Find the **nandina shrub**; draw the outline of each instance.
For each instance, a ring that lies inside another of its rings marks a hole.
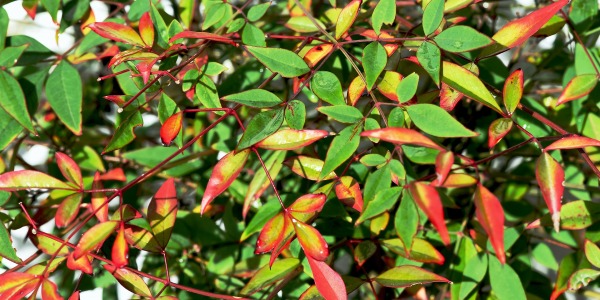
[[[437,0],[419,1],[325,1],[295,0],[260,3],[253,1],[101,1],[109,11],[108,20],[97,19],[89,1],[22,1],[30,19],[45,13],[57,23],[57,35],[73,31],[77,41],[64,53],[54,53],[28,35],[7,36],[9,14],[0,8],[0,204],[1,208],[0,251],[4,263],[0,283],[0,299],[77,299],[93,288],[104,288],[103,297],[116,297],[116,285],[128,290],[135,298],[170,299],[221,298],[384,299],[404,297],[450,299],[495,298],[499,299],[558,298],[564,293],[594,293],[600,273],[600,206],[592,201],[599,193],[600,138],[599,71],[597,0],[541,1],[530,7],[508,1]],[[44,163],[32,163],[23,156],[31,149],[50,149]]]

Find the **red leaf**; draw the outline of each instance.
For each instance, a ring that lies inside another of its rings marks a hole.
[[[306,255],[320,261],[324,261],[329,254],[327,242],[323,238],[321,234],[313,227],[297,220],[293,218],[292,222],[298,239]]]
[[[565,103],[574,100],[578,99],[587,95],[593,90],[596,85],[598,81],[598,77],[594,74],[585,74],[583,75],[578,75],[571,79],[561,94],[557,101],[557,106]]]
[[[80,292],[79,290],[74,292],[73,293],[68,299],[69,300],[80,300]]]
[[[71,270],[78,270],[90,275],[94,274],[93,273],[93,268],[91,264],[91,256],[87,255],[84,255],[78,259],[74,259],[74,253],[72,252],[68,255],[67,262],[67,267]]]
[[[473,177],[466,174],[459,173],[455,173],[453,174],[449,174],[442,186],[442,187],[449,188],[454,188],[467,187],[473,185],[477,183],[477,179]]]
[[[362,194],[359,183],[353,178],[349,176],[343,176],[335,187],[335,192],[337,197],[344,205],[349,206],[358,211],[358,212],[362,212],[363,206],[363,201]]]
[[[454,156],[452,152],[448,151],[443,151],[438,154],[436,158],[436,164],[435,162],[436,169],[436,173],[437,179],[432,183],[436,186],[441,186],[446,179],[451,169],[454,162]]]
[[[110,39],[119,42],[135,45],[141,47],[145,47],[145,43],[136,31],[132,28],[128,26],[120,24],[109,22],[96,22],[89,25],[89,28],[102,37]]]
[[[65,178],[69,181],[82,188],[82,182],[83,182],[80,168],[74,160],[65,154],[61,152],[56,152],[55,156],[57,164],[61,172]]]
[[[243,168],[251,149],[246,149],[236,153],[233,151],[224,156],[214,167],[203,197],[201,205],[201,213],[202,215],[210,202],[228,188],[237,177]]]
[[[512,119],[508,118],[501,118],[493,121],[490,125],[488,132],[488,144],[489,148],[493,148],[499,141],[509,133],[513,125]]]
[[[118,232],[113,245],[111,255],[112,261],[115,266],[120,268],[128,264],[128,258],[129,246],[126,241],[124,231],[124,226],[122,222]]]
[[[509,115],[512,115],[519,103],[522,97],[523,93],[523,83],[524,79],[523,76],[523,72],[521,69],[517,69],[506,79],[503,90],[503,96],[504,104],[507,110]]]
[[[504,248],[504,211],[499,201],[494,194],[482,185],[479,183],[474,197],[477,218],[489,237],[490,241],[498,259],[502,264],[506,263]]]
[[[6,272],[0,275],[0,294],[4,294],[7,291],[17,288],[26,284],[29,282],[33,281],[38,278],[36,275],[27,273],[10,272]]]
[[[325,43],[327,44],[323,44],[312,47],[304,56],[303,58],[307,65],[312,68],[316,66],[323,58],[330,54],[334,47],[333,44],[329,44]]]
[[[579,148],[592,147],[590,146],[596,147],[600,147],[600,141],[591,138],[580,136],[573,135],[575,136],[571,136],[563,138],[554,142],[545,148],[545,151],[556,150],[575,149]]]
[[[256,144],[257,147],[270,150],[295,150],[309,145],[329,135],[328,131],[322,130],[304,130],[282,129],[264,139]]]
[[[147,218],[156,239],[159,245],[164,248],[166,247],[170,239],[174,224],[176,219],[178,202],[173,178],[169,178],[159,189],[151,200],[149,205]]]
[[[560,225],[560,215],[561,205],[564,189],[563,185],[565,177],[564,170],[560,165],[551,155],[546,152],[544,152],[538,159],[536,163],[536,178],[540,188],[543,197],[547,205],[552,218],[555,231],[558,232]]]
[[[53,189],[76,190],[76,189],[57,179],[39,171],[25,170],[19,170],[5,173],[0,175],[0,191],[14,191],[25,190],[33,188],[48,189]]]
[[[416,203],[427,216],[433,226],[437,229],[440,236],[445,245],[450,245],[450,239],[444,218],[444,212],[441,200],[437,190],[434,187],[421,182],[413,182],[408,187],[408,189]]]
[[[83,255],[99,246],[113,233],[116,228],[118,224],[116,221],[109,221],[101,223],[95,225],[83,234],[76,247],[74,253],[74,257],[75,259],[79,258]]]
[[[103,181],[108,181],[110,180],[126,182],[127,180],[122,168],[118,167],[107,171],[107,172],[100,175],[99,179]]]
[[[211,33],[205,32],[184,31],[177,34],[170,39],[168,43],[171,43],[178,39],[202,39],[207,40],[224,43],[236,46],[236,43],[232,39],[219,35]]]
[[[327,263],[320,261],[314,259],[309,256],[306,256],[313,274],[313,277],[318,290],[323,298],[328,300],[337,299],[347,299],[346,288],[342,279],[340,275],[330,267]]]
[[[18,300],[26,298],[26,296],[34,290],[35,290],[39,283],[40,282],[36,279],[37,280],[32,280],[20,286],[7,291],[1,294],[0,293],[0,297],[1,299],[12,300]]]
[[[33,20],[35,20],[38,2],[37,0],[35,1],[23,1],[22,4],[23,9],[26,11],[28,16]]]
[[[428,138],[422,134],[414,130],[403,128],[384,128],[382,129],[370,130],[362,132],[360,136],[367,137],[378,138],[382,140],[399,145],[407,144],[426,147],[436,149],[441,151],[445,151],[444,149]]]
[[[58,292],[58,289],[56,284],[51,281],[47,279],[43,281],[42,286],[42,300],[63,300],[63,299]]]
[[[139,21],[139,29],[141,37],[143,41],[148,47],[152,47],[154,43],[154,37],[155,31],[150,14],[147,12],[142,15],[142,16]]]
[[[440,91],[440,107],[447,111],[452,111],[460,100],[462,99],[464,95],[460,92],[455,90],[446,84],[442,83]]]
[[[495,33],[492,39],[495,40],[501,47],[509,49],[520,45],[539,30],[552,16],[568,3],[568,0],[560,0],[556,2],[533,12],[522,18],[514,20],[508,23]]]
[[[83,195],[81,193],[77,193],[69,196],[64,199],[59,206],[56,212],[55,222],[57,227],[62,228],[67,226],[77,217],[82,199]]]
[[[287,225],[286,218],[283,212],[280,212],[266,223],[261,231],[257,240],[255,252],[256,254],[260,254],[268,252],[272,250],[276,245],[282,241]]]
[[[108,221],[108,217],[109,211],[107,202],[107,198],[104,192],[92,192],[91,206],[94,213],[100,222],[104,222]],[[92,185],[92,189],[97,190],[101,190],[104,188],[102,183],[100,180],[100,174],[96,171]]]

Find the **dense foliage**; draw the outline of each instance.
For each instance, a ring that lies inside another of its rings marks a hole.
[[[57,23],[57,37],[71,31],[77,40],[65,53],[54,53],[28,35],[7,36],[10,15],[0,7],[0,253],[3,263],[0,285],[0,299],[78,299],[81,293],[101,287],[105,298],[115,297],[119,285],[138,298],[163,299],[223,298],[382,299],[412,296],[418,299],[540,299],[564,297],[564,292],[596,296],[600,264],[600,204],[591,201],[600,194],[600,88],[595,88],[599,77],[600,50],[594,46],[600,36],[597,0],[569,0],[528,2],[455,0],[394,1],[299,0],[277,1],[98,1],[108,12],[108,19],[98,20],[88,0],[29,0],[21,3],[31,19],[46,13]],[[50,149],[42,163],[32,163],[24,156],[36,149]]]

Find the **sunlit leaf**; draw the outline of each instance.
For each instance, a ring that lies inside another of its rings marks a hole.
[[[171,144],[174,139],[178,136],[181,130],[183,121],[183,112],[177,112],[165,120],[161,127],[160,131],[160,135],[162,143],[167,146]]]
[[[400,196],[402,192],[402,187],[393,187],[378,191],[373,200],[369,201],[359,217],[356,222],[356,224],[359,224],[382,213],[391,209],[396,203]]]
[[[452,111],[458,103],[463,97],[464,95],[461,93],[455,90],[443,82],[440,89],[440,107],[447,111]]]
[[[12,239],[3,222],[0,226],[0,256],[9,260],[15,263],[20,263],[21,259],[17,256],[16,251],[12,244]]]
[[[16,272],[5,272],[2,274],[0,274],[0,294],[4,294],[6,292],[15,288],[17,288],[37,279],[39,277],[32,274]]]
[[[436,250],[434,246],[425,240],[418,238],[414,238],[411,248],[406,248],[403,243],[401,239],[395,239],[383,240],[381,244],[385,246],[395,253],[402,256],[415,261],[427,263],[435,263],[443,266],[445,260],[444,256],[438,251]]]
[[[398,101],[398,95],[397,93],[399,84],[404,77],[399,73],[394,71],[385,71],[383,77],[379,83],[378,82],[377,88],[383,95],[389,99],[394,101]],[[362,87],[364,91],[364,83],[362,83]],[[418,75],[417,77],[417,84],[418,82]],[[350,92],[350,86],[349,88],[349,94]],[[356,78],[360,79],[359,77]],[[362,80],[359,81],[362,82]],[[416,86],[415,89],[416,92]],[[362,95],[362,90],[361,93]]]
[[[562,138],[554,142],[545,148],[546,151],[557,150],[575,149],[589,147],[600,147],[600,141],[598,140],[582,136],[574,135]]]
[[[503,90],[503,96],[504,104],[509,114],[509,115],[513,114],[520,102],[523,94],[524,75],[522,69],[517,69],[506,79]]]
[[[290,78],[302,75],[310,71],[310,69],[302,59],[295,53],[286,49],[276,48],[270,48],[250,46],[246,46],[246,49],[253,55],[263,64],[274,73],[278,73],[283,77]]]
[[[145,12],[142,16],[139,21],[139,29],[141,38],[146,46],[148,47],[152,47],[154,43],[154,39],[155,31],[153,23],[149,12]]]
[[[173,178],[168,178],[159,189],[149,203],[147,218],[153,232],[156,240],[161,247],[165,248],[169,242],[172,230],[175,223],[177,212],[178,202]]]
[[[152,293],[144,281],[140,276],[129,270],[124,268],[117,268],[112,265],[106,264],[102,266],[114,276],[117,281],[126,289],[137,295],[148,297],[152,297]]]
[[[257,147],[272,150],[295,150],[309,145],[329,135],[328,131],[322,130],[304,130],[282,129],[256,144]]]
[[[287,159],[284,163],[286,165],[295,173],[300,176],[307,179],[315,181],[320,180],[328,180],[336,178],[336,174],[332,171],[328,174],[322,178],[320,178],[321,172],[323,168],[324,162],[319,159],[306,156],[299,156],[293,157]]]
[[[497,112],[502,113],[502,111],[498,104],[490,92],[479,78],[468,70],[458,65],[444,61],[442,71],[442,81],[454,89],[475,100],[491,108]]]
[[[426,270],[415,266],[405,265],[390,269],[379,275],[375,279],[376,282],[386,287],[396,288],[409,287],[418,284],[425,284],[435,282],[451,283],[448,279]]]
[[[434,182],[436,186],[441,186],[445,181],[451,169],[454,162],[454,154],[448,150],[444,152],[440,152],[436,158],[436,164],[435,162],[436,170],[436,174],[437,178]]]
[[[488,148],[492,148],[506,136],[510,131],[512,129],[513,123],[512,119],[508,118],[501,118],[493,121],[490,125],[488,131]]]
[[[372,42],[366,46],[363,50],[362,61],[365,74],[366,86],[367,90],[371,90],[375,84],[379,76],[383,70],[387,63],[387,53],[382,45],[378,42]],[[360,0],[355,0],[352,2],[360,2]]]
[[[298,239],[306,255],[320,261],[324,261],[329,254],[328,246],[320,233],[313,227],[297,220],[293,219],[292,222]]]
[[[582,288],[586,286],[599,277],[600,277],[600,271],[592,269],[584,268],[586,269],[580,269],[571,275],[568,285],[568,289],[574,291]]]
[[[55,156],[57,164],[61,172],[66,179],[72,183],[76,184],[77,186],[82,187],[82,182],[83,182],[80,168],[74,160],[67,155],[61,152],[56,152]]]
[[[474,201],[476,209],[476,214],[477,218],[487,234],[499,260],[503,265],[506,261],[504,250],[504,211],[497,197],[481,184],[479,184],[474,197]]]
[[[276,132],[282,125],[284,118],[284,110],[281,108],[259,112],[255,117],[251,119],[247,126],[245,131],[240,140],[237,147],[237,150],[245,149],[261,141]]]
[[[419,75],[415,73],[411,73],[411,74],[401,80],[398,84],[396,90],[396,97],[399,102],[402,103],[409,101],[415,96],[418,87],[419,79]]]
[[[420,133],[416,131],[410,129],[402,128],[381,128],[383,129],[365,131],[361,133],[361,136],[366,137],[378,138],[385,141],[398,145],[403,145],[405,144],[426,147],[442,151],[445,150],[428,138]]]
[[[138,249],[147,251],[151,252],[160,253],[163,249],[158,243],[151,232],[143,228],[137,226],[131,225],[125,225],[125,237],[128,244]]]
[[[339,39],[347,32],[354,22],[358,14],[362,0],[353,0],[346,5],[340,13],[336,23],[335,34],[335,39]]]
[[[208,32],[183,31],[173,36],[169,41],[171,43],[179,39],[200,39],[207,40],[224,43],[236,46],[236,43],[228,37]]]
[[[314,94],[324,101],[332,105],[345,105],[344,97],[341,84],[339,80],[336,75],[330,72],[326,71],[317,71],[314,75],[311,81],[311,88]]]
[[[248,149],[237,152],[231,152],[224,156],[214,167],[202,199],[201,208],[201,212],[204,213],[206,208],[211,201],[226,190],[237,177],[243,168],[251,150]]]
[[[352,81],[348,87],[347,99],[349,105],[355,106],[357,102],[365,91],[366,90],[366,86],[364,81],[360,76],[356,76]],[[395,93],[395,88],[394,90],[394,95]]]
[[[347,206],[351,207],[359,212],[362,212],[363,206],[363,201],[362,194],[359,183],[353,178],[349,176],[344,176],[340,178],[339,183],[335,187],[335,192],[338,199]]]
[[[92,188],[97,191],[92,193],[91,205],[94,213],[100,222],[104,222],[108,220],[108,215],[109,211],[107,203],[108,200],[105,193],[100,191],[104,188],[102,183],[100,179],[100,175],[97,171],[94,176],[94,179],[92,184]]]
[[[578,99],[587,95],[594,89],[598,82],[598,78],[596,74],[582,74],[584,75],[579,75],[570,80],[560,96],[557,101],[557,106],[568,102],[574,100]]]
[[[91,256],[87,255],[84,255],[77,259],[74,258],[74,252],[72,252],[68,255],[67,262],[67,267],[71,270],[78,270],[82,272],[90,275],[93,274],[93,267],[91,263]]]
[[[565,174],[563,169],[560,165],[548,152],[544,152],[538,159],[536,162],[536,178],[540,188],[543,197],[547,205],[552,218],[554,228],[558,233],[560,226],[560,221],[561,219],[560,214],[564,189],[563,185],[565,178]]]
[[[279,104],[282,102],[281,99],[274,94],[266,90],[258,89],[250,89],[252,90],[247,90],[240,93],[234,94],[229,95],[222,98],[223,100],[241,104],[253,107],[260,108],[265,108],[274,106]]]
[[[271,184],[263,168],[259,168],[252,179],[249,185],[245,196],[243,209],[242,210],[242,216],[245,218],[253,202],[258,199],[261,195]],[[276,178],[283,166],[282,163],[286,155],[286,151],[274,151],[265,162],[265,165],[272,180],[276,180]],[[256,218],[256,216],[252,219]]]
[[[447,112],[438,106],[431,104],[417,104],[407,106],[406,109],[412,121],[418,128],[431,135],[441,137],[473,137],[478,134],[468,129],[454,118]]]
[[[332,106],[323,106],[316,109],[321,113],[326,115],[332,119],[342,123],[346,123],[353,124],[358,122],[364,118],[361,112],[356,108],[352,106],[344,105],[336,105]]]
[[[417,54],[416,54],[418,61],[423,68],[431,77],[437,86],[441,85],[440,84],[441,70],[441,51],[437,46],[430,42],[423,42],[417,51]]]
[[[119,42],[121,42],[141,47],[145,47],[146,45],[142,39],[136,31],[132,28],[128,26],[111,22],[97,22],[89,25],[88,27],[97,34],[103,37]]]
[[[330,299],[337,300],[347,299],[346,288],[342,279],[340,275],[335,271],[326,263],[322,261],[317,260],[307,256],[308,261],[312,272],[315,283],[320,294],[326,299]]]
[[[311,48],[304,56],[303,59],[311,69],[318,65],[319,62],[330,54],[334,48],[334,44],[321,44]]]
[[[465,52],[470,51],[484,47],[493,43],[493,40],[471,27],[460,25],[456,25],[444,30],[433,39],[440,48],[446,51],[453,52]]]
[[[323,207],[327,198],[326,194],[307,194],[302,196],[295,200],[293,204],[288,207],[288,209],[294,216],[294,213],[311,213],[320,211]]]
[[[371,18],[372,22],[373,30],[374,28],[375,33],[379,35],[381,28],[383,24],[391,25],[395,21],[396,11],[396,4],[394,0],[380,0],[377,4],[374,10]]]
[[[25,170],[19,170],[0,174],[0,191],[14,191],[32,189],[54,189],[75,190],[77,189],[57,179],[39,171]]]
[[[300,261],[296,258],[285,258],[274,262],[272,266],[264,266],[258,270],[246,285],[239,293],[243,295],[251,295],[259,291],[264,289],[278,281],[285,278],[294,272],[297,268],[301,266]]]
[[[61,203],[58,208],[56,212],[55,222],[57,227],[63,228],[71,224],[71,223],[78,215],[79,210],[83,195],[82,193],[76,193],[65,198]]]
[[[336,136],[334,138],[327,152],[325,161],[318,179],[325,179],[332,172],[341,165],[354,154],[358,147],[360,142],[360,131],[361,127],[357,125],[358,126],[349,126],[345,128]]]
[[[41,292],[43,300],[63,300],[63,299],[58,292],[58,288],[56,284],[51,281],[46,279],[47,280],[44,280],[42,284],[42,288]]]
[[[87,252],[92,250],[103,243],[115,230],[119,223],[115,221],[109,221],[101,223],[95,225],[84,233],[77,245],[74,252],[74,258],[77,259],[86,254]]]
[[[409,185],[408,189],[419,208],[425,213],[432,224],[437,230],[444,244],[449,245],[450,243],[450,239],[447,228],[445,223],[443,206],[438,192],[434,187],[421,182],[414,182]]]
[[[444,0],[432,0],[424,7],[422,21],[423,30],[425,35],[427,36],[435,32],[439,28],[441,23],[443,19],[444,9]]]
[[[124,225],[120,225],[117,235],[113,244],[111,254],[111,258],[114,265],[118,268],[122,267],[128,264],[128,258],[129,246],[126,241],[125,234]]]
[[[585,254],[587,259],[590,263],[596,267],[600,267],[600,247],[594,243],[589,240],[586,240],[584,246]]]

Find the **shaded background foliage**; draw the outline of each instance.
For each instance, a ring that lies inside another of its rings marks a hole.
[[[0,10],[0,200],[1,206],[0,253],[3,257],[1,297],[77,298],[79,293],[102,287],[104,297],[116,297],[116,286],[122,286],[136,297],[191,299],[232,295],[256,298],[355,298],[384,299],[403,296],[451,298],[557,298],[567,291],[588,297],[596,296],[599,261],[598,206],[600,151],[600,107],[598,103],[598,1],[587,0],[527,3],[458,0],[404,1],[285,1],[264,3],[208,1],[74,1],[43,0],[21,2],[30,19],[48,15],[56,22],[57,39],[71,34],[75,41],[69,49],[54,52],[27,34],[9,34],[7,10]],[[24,249],[15,249],[17,232],[26,232],[26,243],[37,251],[24,256]],[[33,164],[27,151],[43,148],[50,156]],[[96,18],[104,8],[108,10],[107,20]]]

